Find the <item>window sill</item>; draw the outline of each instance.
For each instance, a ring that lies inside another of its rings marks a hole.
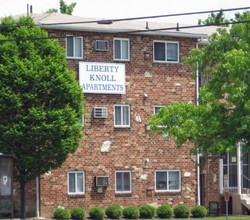
[[[159,194],[166,193],[164,194],[168,193],[172,193],[170,194],[175,193],[179,193],[182,191],[180,190],[159,190],[154,192],[157,194]]]
[[[68,196],[69,197],[79,198],[82,197],[80,198],[85,197],[85,193],[78,193],[72,194],[74,193],[69,193],[67,194]]]
[[[117,59],[114,59],[115,62],[130,62],[130,60]]]
[[[132,196],[132,192],[123,192],[125,193],[121,192],[116,192],[115,195],[115,197],[131,197]]]
[[[153,63],[158,64],[180,64],[180,62],[178,61],[158,61],[154,60]]]
[[[67,60],[83,60],[83,57],[66,57]]]
[[[121,129],[127,129],[132,127],[129,126],[114,126],[114,128]]]

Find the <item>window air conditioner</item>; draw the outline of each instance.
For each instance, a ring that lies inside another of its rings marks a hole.
[[[95,43],[95,50],[100,51],[108,51],[109,49],[109,45],[107,40],[96,40]]]
[[[94,110],[94,118],[107,118],[107,108],[105,107],[95,107]]]
[[[108,186],[108,182],[109,178],[108,176],[96,176],[96,186]]]

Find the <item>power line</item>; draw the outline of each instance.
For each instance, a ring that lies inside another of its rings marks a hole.
[[[166,17],[174,17],[191,15],[211,13],[220,12],[220,11],[224,12],[229,11],[236,11],[250,9],[250,7],[243,7],[239,8],[223,9],[217,10],[203,11],[195,12],[191,12],[181,13],[162,15],[149,16],[141,17],[124,18],[118,19],[113,19],[95,20],[89,21],[71,22],[54,23],[46,24],[46,26],[53,25],[57,25],[76,24],[92,23],[105,24],[111,24],[114,22],[126,21],[133,20],[137,20],[150,19]]]
[[[157,18],[161,17],[182,16],[207,13],[212,13],[224,11],[233,11],[250,9],[250,7],[242,7],[240,8],[225,9],[217,10],[204,11],[196,12],[192,12],[182,13],[163,15],[149,16],[143,17],[125,18],[121,19],[103,20],[97,20],[77,22],[54,23],[46,24],[38,24],[30,25],[32,24],[22,25],[0,25],[0,29],[1,27],[24,26],[30,26],[28,27],[36,26],[40,26],[40,27],[52,25],[64,25],[69,24],[67,25],[73,24],[90,23],[107,24],[111,24],[114,22],[133,20],[146,19]],[[169,30],[175,30],[179,31],[180,29],[199,28],[205,27],[208,26],[214,26],[213,24],[197,25],[181,26],[181,28],[177,22],[177,26],[175,27],[162,28],[154,29],[147,28],[143,30],[136,30],[120,32],[116,32],[116,34],[123,33],[129,34],[132,33],[140,33]],[[52,36],[48,36],[50,37],[34,38],[22,38],[8,39],[4,39],[0,40],[0,42],[12,41],[31,40],[36,40],[57,39],[64,38],[67,36],[58,36],[54,37]],[[218,26],[222,25],[226,25],[242,23],[250,23],[250,20],[245,20],[247,21],[226,22],[218,24]],[[75,35],[71,37],[76,37]],[[76,35],[79,36],[81,35]]]
[[[178,23],[176,27],[172,27],[153,29],[149,29],[138,30],[128,31],[122,32],[124,31],[114,33],[117,34],[125,34],[142,33],[148,32],[161,31],[174,30],[179,31],[180,29],[199,28],[210,26],[214,26],[213,24],[199,25],[180,26],[179,27]],[[22,38],[20,37],[12,39],[4,39],[0,40],[0,42],[15,41],[23,41],[28,40],[33,41],[38,40],[57,39],[59,39],[69,37],[81,37],[84,35],[69,35],[71,36],[66,35],[64,36],[58,36],[40,37],[35,38],[31,37],[27,38]],[[250,23],[250,20],[242,20],[244,21],[226,22],[221,23],[218,25],[222,25],[239,24]],[[218,27],[219,29],[219,26]]]
[[[30,41],[41,40],[56,39],[66,38],[68,35],[66,36],[57,36],[41,37],[31,37],[25,38],[19,37],[11,39],[4,39],[0,40],[0,42],[16,41],[18,42],[19,41]],[[80,35],[70,35],[70,37],[78,37],[82,35]]]
[[[200,28],[210,26],[218,26],[219,29],[219,26],[224,26],[233,24],[250,23],[250,20],[245,20],[241,21],[223,22],[218,25],[210,24],[200,25],[196,25],[180,26],[179,26],[178,22],[176,27],[161,28],[153,29],[148,28],[143,30],[137,30],[121,32],[116,32],[119,33],[127,33],[125,34],[135,33],[150,32],[159,31],[174,30],[179,31],[181,29],[198,28]]]
[[[222,11],[223,12],[230,11],[234,11],[250,9],[250,7],[244,7],[240,8],[224,9],[216,10],[204,11],[194,12],[180,13],[174,14],[162,15],[150,16],[142,17],[126,18],[122,19],[118,19],[110,20],[115,22],[118,21],[135,20],[146,19],[151,19],[164,17],[168,17],[183,16],[191,15],[202,14],[211,13],[209,14]]]
[[[30,25],[32,24],[22,25],[4,25],[0,24],[0,29],[4,27],[13,27],[30,26],[30,27],[34,26],[38,26],[42,27],[44,26],[61,25],[80,24],[89,24],[93,23],[102,24],[111,24],[114,22],[126,21],[133,20],[137,20],[150,19],[166,17],[173,17],[184,16],[200,14],[213,13],[219,12],[234,11],[245,10],[250,9],[250,6],[246,6],[248,7],[235,8],[225,9],[215,10],[203,11],[193,12],[179,13],[173,14],[159,15],[151,16],[137,17],[125,18],[117,19],[113,19],[93,20],[88,21],[70,22],[62,22],[58,23],[40,24],[36,24]]]

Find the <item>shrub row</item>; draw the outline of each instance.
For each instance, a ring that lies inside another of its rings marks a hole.
[[[152,206],[148,205],[143,205],[139,207],[131,206],[123,209],[118,205],[110,205],[105,209],[98,207],[94,207],[89,210],[89,215],[90,219],[102,219],[106,216],[107,218],[114,219],[118,219],[121,217],[128,219],[138,219],[136,218],[150,219],[156,216],[161,219],[174,217],[177,218],[187,218],[191,216],[195,218],[202,218],[207,216],[207,209],[203,206],[199,206],[201,205],[196,206],[191,209],[184,204],[180,204],[173,208],[166,204],[158,207],[157,209]],[[76,219],[80,220],[85,218],[85,210],[82,208],[74,208],[70,211],[63,208],[56,208],[54,211],[54,218],[57,219],[67,220],[72,219]]]

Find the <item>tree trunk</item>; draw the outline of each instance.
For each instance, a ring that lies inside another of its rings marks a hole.
[[[21,207],[21,219],[26,219],[25,203],[25,188],[26,182],[22,180],[20,182],[20,199],[21,205],[20,203]]]

